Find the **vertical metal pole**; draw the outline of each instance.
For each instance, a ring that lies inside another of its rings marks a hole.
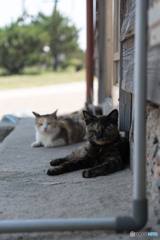
[[[134,183],[133,196],[134,200],[141,200],[145,199],[146,191],[145,187],[146,183],[145,167],[146,163],[145,164],[146,156],[146,70],[147,48],[147,0],[136,0],[136,23],[135,30],[136,34],[135,41],[135,89],[134,87],[135,95],[135,112],[134,143]]]
[[[93,89],[93,38],[94,40],[93,33],[93,0],[86,0],[87,8],[87,43],[86,60],[86,82],[87,86],[86,97],[86,103],[92,103]]]

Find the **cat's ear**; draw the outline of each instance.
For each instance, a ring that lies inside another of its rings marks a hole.
[[[35,115],[34,116],[38,118],[39,117],[41,117],[41,115],[35,112],[31,112]]]
[[[88,124],[95,120],[96,118],[96,116],[94,116],[90,113],[84,110],[83,111],[83,115],[84,119],[86,122],[86,124]]]
[[[118,110],[116,109],[114,110],[107,116],[114,124],[118,124]]]
[[[57,113],[58,109],[50,115],[52,115],[52,118],[53,116],[56,120],[57,118]]]

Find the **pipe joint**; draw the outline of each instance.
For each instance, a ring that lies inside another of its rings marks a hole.
[[[117,225],[117,232],[121,232],[128,231],[126,232],[134,231],[138,231],[144,227],[147,221],[147,199],[143,199],[145,200],[134,200],[133,203],[133,215],[131,216],[121,216],[117,217],[116,223]]]

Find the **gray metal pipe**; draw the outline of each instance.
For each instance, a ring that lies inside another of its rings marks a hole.
[[[136,3],[136,26],[135,30],[136,34],[135,39],[135,83],[134,87],[135,93],[135,119],[134,142],[134,190],[133,194],[135,200],[141,200],[145,199],[146,183],[145,169],[146,151],[146,70],[147,48],[147,43],[146,45],[147,38],[147,1],[137,0]]]
[[[73,219],[48,219],[34,220],[0,221],[0,233],[30,232],[55,231],[62,231],[85,230],[115,230],[120,232],[127,231],[136,231],[141,229],[145,224],[147,220],[147,203],[145,189],[146,182],[145,177],[145,133],[146,129],[145,114],[146,92],[146,42],[147,36],[146,32],[147,8],[147,0],[136,0],[136,26],[135,57],[135,132],[134,149],[135,153],[134,158],[134,179],[133,206],[133,211],[131,216],[126,216],[111,218]]]
[[[54,231],[65,231],[84,230],[104,230],[108,229],[113,230],[116,228],[116,219],[114,218],[95,218],[89,219],[83,218],[77,219],[49,219],[25,220],[1,221],[0,224],[0,233],[6,233],[27,232],[33,232]]]

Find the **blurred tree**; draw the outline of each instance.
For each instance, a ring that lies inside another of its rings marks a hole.
[[[53,14],[51,16],[47,17],[40,13],[38,17],[39,24],[41,23],[44,30],[45,31],[47,31],[48,35],[47,43],[50,47],[50,53],[53,58],[53,69],[56,71],[59,66],[62,67],[65,61],[69,59],[70,58],[70,54],[76,53],[78,51],[82,51],[79,49],[78,42],[78,34],[79,30],[73,25],[72,25],[67,17],[64,17],[54,8]]]
[[[69,65],[74,65],[77,70],[82,67],[82,63],[84,54],[82,50],[79,49],[78,42],[78,32],[79,32],[73,24],[71,24],[68,18],[64,17],[54,8],[52,16],[46,16],[40,13],[35,17],[20,18],[15,22],[8,26],[4,28],[0,29],[0,66],[4,67],[11,73],[18,73],[22,71],[25,66],[33,65],[38,63],[47,65],[52,64],[53,68],[55,71],[60,67],[64,69]]]
[[[18,19],[14,24],[13,22],[10,26],[3,28],[5,29],[0,29],[0,66],[4,67],[5,68],[11,73],[19,73],[24,67],[24,66],[33,64],[38,61],[39,61],[40,57],[40,52],[42,52],[43,41],[42,41],[40,29],[36,27],[34,23],[27,24],[27,25],[23,23],[23,19]]]

